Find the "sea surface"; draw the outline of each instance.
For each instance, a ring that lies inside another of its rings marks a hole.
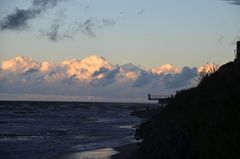
[[[60,158],[69,159],[105,159],[109,155],[116,153],[113,148],[119,146],[130,143],[135,142],[134,136],[135,126],[141,122],[141,120],[128,114],[136,110],[142,109],[146,106],[145,104],[111,103],[64,102],[12,102],[2,101],[0,104],[0,159],[56,159]]]

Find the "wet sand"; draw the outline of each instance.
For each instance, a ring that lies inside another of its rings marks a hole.
[[[119,152],[111,148],[105,148],[103,149],[99,149],[86,151],[73,153],[67,154],[66,155],[55,158],[53,159],[109,159],[109,157],[118,153]]]
[[[127,158],[131,157],[132,154],[137,152],[137,150],[139,147],[139,143],[132,143],[134,144],[130,144],[115,148],[115,150],[119,152],[119,153],[112,156],[111,157],[110,159],[129,159]]]
[[[129,144],[114,148],[97,149],[97,150],[86,151],[78,153],[73,153],[54,159],[83,159],[87,158],[92,159],[127,159],[131,157],[134,153],[138,153],[137,152],[140,147],[140,142],[136,143],[133,143]],[[131,115],[143,119],[143,122],[151,118],[155,115],[159,113],[159,109],[154,109],[156,110],[141,110],[132,112]]]

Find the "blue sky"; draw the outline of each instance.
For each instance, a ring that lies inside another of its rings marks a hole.
[[[240,11],[240,5],[232,5],[225,1],[217,0],[203,0],[199,1],[187,0],[170,0],[168,1],[162,0],[63,0],[58,2],[56,6],[45,9],[39,14],[33,18],[27,21],[27,25],[20,29],[5,29],[0,31],[0,61],[2,61],[20,55],[27,56],[39,61],[48,60],[58,62],[67,59],[75,58],[80,59],[92,55],[99,55],[104,57],[114,64],[124,64],[130,62],[147,68],[156,66],[166,63],[170,63],[180,67],[185,66],[200,66],[208,62],[214,62],[220,64],[225,63],[233,59],[234,42],[240,38],[240,23],[239,19]],[[32,5],[32,0],[1,0],[0,5],[0,15],[2,24],[7,15],[14,13],[16,8],[28,10]],[[49,39],[48,34],[54,24],[58,24],[58,37],[53,40]],[[86,27],[80,28],[89,18],[91,21],[91,32],[85,31]]]

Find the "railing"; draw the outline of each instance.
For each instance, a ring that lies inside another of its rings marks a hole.
[[[164,104],[168,104],[170,100],[171,96],[172,95],[154,95],[148,94],[148,99],[151,100],[156,100],[159,102],[157,103]]]
[[[168,95],[150,95],[149,93],[149,100],[156,100],[166,98],[172,97]]]
[[[172,96],[170,95],[154,95],[148,94],[148,99],[151,100],[156,100],[169,98]]]

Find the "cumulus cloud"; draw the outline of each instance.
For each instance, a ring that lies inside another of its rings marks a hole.
[[[177,67],[172,66],[174,65],[169,64],[165,64],[158,67],[154,68],[153,68],[150,70],[151,72],[156,74],[167,73],[180,73],[181,71],[181,69]]]
[[[31,69],[36,69],[40,67],[40,63],[35,61],[34,62],[32,58],[22,57],[15,57],[15,58],[4,61],[2,63],[1,69],[5,71],[11,71],[16,73],[17,74],[25,72]]]
[[[26,9],[22,9],[16,8],[12,13],[7,15],[2,19],[0,21],[0,30],[16,30],[23,29],[28,26],[28,21],[35,18],[43,12],[50,8],[55,7],[59,1],[63,1],[61,0],[34,0],[32,1],[32,5],[30,8]]]
[[[181,89],[187,86],[192,86],[194,83],[194,79],[198,76],[198,72],[197,68],[194,68],[184,67],[180,73],[170,75],[166,76],[164,80],[163,79],[164,83],[163,84],[166,89],[172,89],[176,88]]]
[[[151,69],[144,69],[139,66],[136,66],[130,63],[121,66],[117,65],[113,65],[101,56],[94,55],[80,60],[76,59],[66,60],[56,64],[49,61],[38,62],[28,57],[17,57],[2,62],[0,73],[0,93],[6,97],[6,94],[14,95],[19,94],[33,94],[37,95],[41,94],[43,95],[77,97],[75,96],[88,97],[97,97],[94,99],[119,99],[123,100],[132,98],[134,102],[143,98],[146,102],[146,94],[150,93],[170,95],[175,93],[175,91],[183,88],[192,87],[199,72],[197,68],[183,67],[183,69],[167,64]]]

